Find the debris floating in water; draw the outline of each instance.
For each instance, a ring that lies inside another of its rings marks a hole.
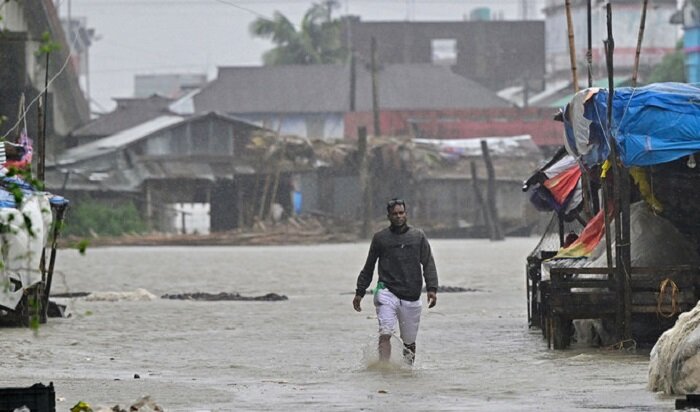
[[[198,292],[195,293],[171,294],[162,295],[163,299],[189,300],[206,301],[281,301],[288,300],[287,296],[274,293],[270,293],[260,296],[243,296],[238,293],[231,293],[221,292],[217,294]]]

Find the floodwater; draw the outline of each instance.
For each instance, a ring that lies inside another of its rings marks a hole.
[[[289,300],[276,302],[202,302],[159,299],[148,301],[89,302],[84,299],[70,299],[71,318],[51,319],[35,333],[25,329],[1,329],[0,386],[28,386],[36,382],[55,382],[58,411],[65,411],[82,399],[94,406],[127,406],[146,393],[167,411],[292,411],[311,410],[452,411],[483,410],[487,411],[596,410],[673,411],[675,399],[646,391],[648,351],[635,354],[590,348],[576,348],[563,351],[548,350],[539,330],[528,330],[524,273],[525,257],[538,240],[521,238],[492,243],[484,240],[432,240],[441,285],[478,289],[474,292],[438,294],[438,306],[424,312],[417,342],[418,356],[413,369],[396,364],[378,368],[375,361],[376,321],[370,295],[363,300],[363,312],[356,314],[351,305],[356,277],[365,259],[368,243],[270,247],[128,247],[88,249],[85,257],[70,249],[59,252],[54,292],[131,291],[141,287],[157,295],[191,292],[236,292],[250,296],[273,292],[289,296]]]

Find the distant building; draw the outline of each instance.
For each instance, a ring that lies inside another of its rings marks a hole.
[[[348,65],[288,65],[282,66],[248,67],[220,67],[217,78],[193,96],[194,108],[197,113],[212,111],[224,112],[258,125],[285,134],[290,134],[315,139],[339,139],[345,137],[344,115],[348,112],[369,112],[373,111],[371,77],[369,70],[363,65],[357,66],[353,100],[351,70]],[[510,103],[498,97],[494,92],[471,80],[455,74],[449,68],[428,64],[384,64],[378,72],[378,103],[380,111],[393,110],[439,110],[481,108],[501,108],[512,107]],[[369,128],[370,135],[375,133]]]
[[[49,33],[51,41],[60,45],[59,49],[50,52],[48,69],[49,79],[56,76],[54,81],[48,86],[47,117],[47,155],[51,155],[60,149],[63,140],[52,138],[58,136],[64,136],[71,130],[89,120],[89,106],[79,84],[77,67],[72,64],[66,64],[71,57],[67,54],[70,49],[55,8],[51,1],[18,2],[12,1],[2,3],[2,20],[0,20],[0,77],[0,116],[4,116],[8,119],[0,125],[0,135],[4,135],[18,123],[19,102],[23,93],[27,105],[44,90],[46,72],[45,65],[46,59],[44,54],[37,57],[44,33]],[[36,104],[27,111],[26,123],[30,137],[35,138],[38,134],[37,108]],[[14,139],[18,134],[16,130],[8,135],[8,139]]]
[[[94,198],[112,204],[133,200],[144,217],[158,230],[171,231],[176,214],[184,212],[193,204],[210,209],[210,231],[222,231],[252,224],[254,209],[250,204],[258,200],[249,193],[254,191],[260,173],[269,173],[259,154],[250,146],[254,135],[268,132],[250,124],[220,113],[206,113],[187,117],[164,113],[151,119],[125,128],[100,139],[66,150],[54,161],[47,164],[46,187],[53,189],[59,189],[71,199],[87,193]],[[278,189],[290,193],[287,186],[289,168],[277,171],[284,174]]]
[[[88,100],[90,99],[90,80],[89,57],[89,51],[92,43],[97,37],[94,29],[87,26],[87,19],[83,17],[77,18],[71,17],[70,21],[66,18],[61,18],[61,22],[63,29],[66,34],[67,40],[70,47],[72,62],[78,74],[81,85]]]
[[[678,31],[669,21],[676,10],[676,0],[655,0],[649,3],[646,18],[645,29],[640,57],[640,67],[650,67],[660,62],[666,54],[674,51],[678,36]],[[616,73],[620,71],[630,72],[634,65],[642,8],[642,2],[638,0],[612,0],[613,35],[615,43],[614,62]],[[560,0],[547,0],[545,5],[547,72],[552,73],[570,70],[571,66],[570,61],[566,12],[564,2]],[[593,1],[592,12],[592,54],[594,78],[606,77],[604,46],[603,40],[607,37],[605,2]],[[571,9],[577,62],[581,73],[586,73],[587,29],[587,2],[582,0],[573,0]]]
[[[684,34],[683,37],[683,47],[685,55],[685,68],[686,80],[690,83],[696,83],[700,82],[700,11],[694,2],[685,1],[680,10],[671,17],[670,23],[682,25]]]
[[[150,74],[148,75],[136,75],[134,78],[134,96],[138,98],[148,97],[152,95],[157,94],[169,98],[179,98],[194,89],[200,88],[206,84],[207,79],[205,74]]]
[[[538,91],[543,89],[545,72],[545,23],[541,21],[488,21],[424,22],[362,22],[356,17],[346,18],[344,34],[345,44],[356,51],[364,62],[369,62],[371,54],[371,38],[375,37],[377,44],[377,59],[380,64],[396,64],[427,63],[439,65],[447,64],[456,73],[479,83],[493,90],[497,90],[510,86],[528,83],[531,89]]]
[[[158,95],[152,95],[145,98],[119,98],[115,99],[117,106],[113,111],[102,115],[86,124],[72,131],[66,138],[66,147],[69,148],[89,143],[133,127],[147,121],[166,114],[171,114],[168,107],[174,100]]]

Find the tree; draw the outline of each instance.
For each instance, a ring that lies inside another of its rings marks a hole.
[[[648,81],[649,83],[664,82],[686,82],[685,69],[685,59],[682,40],[677,43],[675,51],[666,55],[658,65],[654,69],[650,75]]]
[[[273,19],[258,18],[250,26],[250,31],[253,36],[269,39],[278,46],[262,54],[264,65],[300,64],[304,65],[338,63],[345,61],[348,51],[341,45],[341,19],[332,19],[332,11],[339,6],[339,2],[335,0],[326,0],[321,3],[314,3],[304,16],[298,30],[284,15],[276,10]]]

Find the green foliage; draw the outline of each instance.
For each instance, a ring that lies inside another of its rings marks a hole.
[[[66,221],[65,228],[65,234],[82,237],[91,235],[116,236],[128,233],[139,233],[147,231],[147,226],[141,218],[138,211],[132,202],[121,205],[111,205],[102,203],[89,199],[77,201],[71,205],[70,214]],[[77,246],[78,250],[83,254],[88,243],[80,242]]]
[[[42,35],[40,44],[39,48],[36,53],[37,55],[48,54],[53,51],[60,50],[61,47],[59,43],[53,41],[50,36],[49,32],[44,32]]]
[[[38,333],[40,325],[40,320],[41,314],[40,312],[41,308],[40,299],[36,293],[33,293],[28,299],[30,315],[29,322],[29,326],[36,336]]]
[[[675,51],[666,55],[658,65],[654,69],[648,79],[648,83],[667,82],[686,82],[685,67],[685,59],[684,52],[682,48],[682,42],[679,42],[676,47]]]
[[[74,246],[75,249],[77,249],[80,255],[85,255],[87,248],[89,245],[89,241],[86,239],[81,239],[81,240],[77,242]]]
[[[329,0],[322,3],[314,3],[304,16],[298,30],[281,12],[275,12],[273,19],[258,18],[250,26],[250,31],[252,35],[270,40],[278,46],[264,53],[263,60],[265,65],[299,64],[303,65],[340,63],[345,61],[348,55],[347,50],[342,46],[341,35],[341,20],[332,18],[332,10],[340,6],[337,0]]]

